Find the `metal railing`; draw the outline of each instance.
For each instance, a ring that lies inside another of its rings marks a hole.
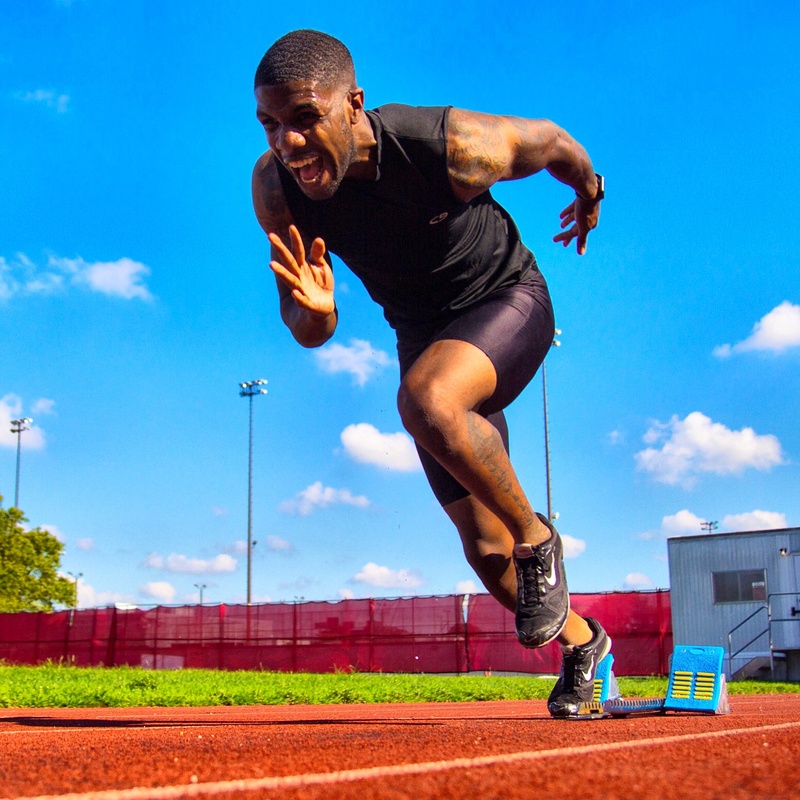
[[[799,592],[777,592],[768,594],[766,603],[760,606],[728,632],[728,659],[731,678],[733,677],[733,659],[737,656],[746,651],[748,647],[764,636],[768,637],[770,669],[770,679],[775,680],[775,654],[776,650],[773,629],[774,624],[791,622],[800,623],[800,609],[796,607],[791,608],[790,617],[774,617],[773,612],[773,599],[779,597],[800,597]],[[767,612],[767,626],[734,652],[733,647],[733,634],[762,612]],[[786,648],[778,647],[776,651],[780,652]]]

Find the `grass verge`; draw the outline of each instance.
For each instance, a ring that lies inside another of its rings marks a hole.
[[[553,678],[467,675],[455,676],[359,673],[310,674],[242,671],[230,672],[206,670],[153,671],[127,667],[113,668],[86,668],[55,664],[36,666],[0,665],[0,708],[199,706],[481,701],[498,700],[546,699],[553,685]],[[666,696],[667,678],[619,678],[620,690],[624,697]],[[729,685],[729,694],[800,693],[800,684],[747,681]]]

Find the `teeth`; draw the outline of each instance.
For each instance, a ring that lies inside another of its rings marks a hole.
[[[309,158],[298,160],[290,160],[286,162],[291,168],[295,169],[299,169],[305,166],[309,165],[313,163],[317,160],[317,157],[309,157]]]

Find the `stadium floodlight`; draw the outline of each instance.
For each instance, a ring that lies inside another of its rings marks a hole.
[[[17,435],[16,470],[15,491],[14,507],[19,509],[19,487],[20,465],[21,437],[22,432],[29,430],[29,425],[33,422],[32,418],[23,418],[11,420],[11,433]]]
[[[258,388],[269,383],[265,378],[252,381],[240,383],[240,396],[249,398],[249,437],[248,460],[248,501],[247,534],[247,573],[246,600],[247,606],[251,605],[252,591],[252,554],[253,550],[252,529],[252,469],[253,437],[253,408],[252,401],[254,396],[267,394],[267,389]]]

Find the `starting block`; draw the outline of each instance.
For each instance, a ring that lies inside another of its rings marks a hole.
[[[730,712],[726,682],[723,668],[724,648],[714,646],[689,646],[681,645],[675,647],[671,660],[667,696],[663,698],[623,698],[619,695],[616,680],[611,669],[613,657],[610,653],[598,666],[596,674],[593,701],[581,704],[576,716],[570,719],[595,719],[636,714],[660,714],[669,711],[714,714],[726,714]]]

